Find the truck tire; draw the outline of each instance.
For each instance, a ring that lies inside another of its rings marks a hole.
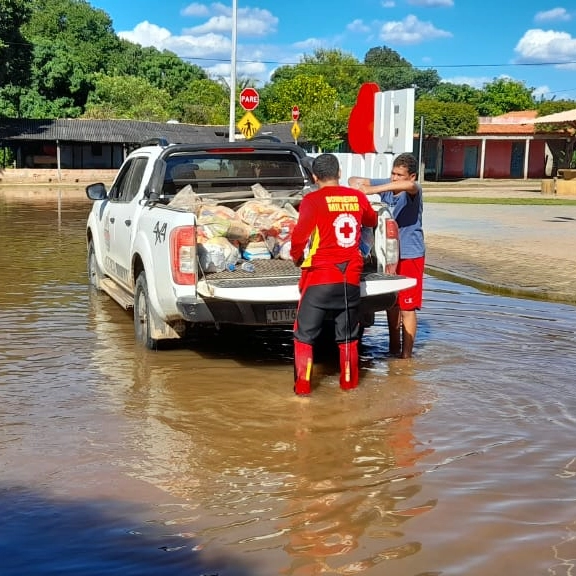
[[[96,258],[95,252],[94,245],[91,240],[88,245],[87,268],[89,285],[97,290],[101,290],[101,283],[103,279],[103,274],[98,265]]]
[[[135,285],[134,304],[134,329],[136,341],[143,344],[149,349],[154,350],[158,348],[158,340],[151,337],[152,325],[151,311],[146,277],[143,271],[138,277]]]

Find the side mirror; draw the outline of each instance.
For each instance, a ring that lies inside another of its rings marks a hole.
[[[102,183],[97,183],[86,186],[86,193],[88,198],[95,201],[103,200],[107,198],[107,193],[106,186]]]

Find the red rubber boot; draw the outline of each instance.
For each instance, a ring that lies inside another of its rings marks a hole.
[[[359,371],[358,366],[359,362],[358,353],[358,341],[357,340],[347,343],[338,343],[340,359],[340,388],[344,390],[349,390],[357,387],[359,380]]]
[[[294,342],[294,381],[295,379],[294,392],[298,395],[308,395],[311,391],[311,380],[313,360],[313,349],[312,345],[301,342],[295,339]]]

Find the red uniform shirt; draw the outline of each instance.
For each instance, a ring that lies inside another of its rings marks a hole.
[[[298,221],[293,232],[291,242],[291,257],[298,262],[303,256],[307,245],[309,250],[302,264],[303,281],[300,286],[347,282],[354,285],[359,285],[363,262],[359,247],[361,230],[362,226],[371,227],[376,226],[378,217],[364,193],[357,190],[341,186],[326,186],[306,195],[301,202]],[[347,262],[348,264],[345,274],[335,265]]]

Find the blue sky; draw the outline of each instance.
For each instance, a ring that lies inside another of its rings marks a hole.
[[[237,74],[257,79],[262,84],[267,81],[271,72],[280,65],[298,63],[302,54],[312,54],[315,48],[338,48],[355,56],[361,61],[368,50],[376,46],[389,46],[418,68],[435,68],[443,80],[480,86],[498,77],[508,77],[525,82],[539,96],[558,99],[576,99],[576,5],[573,1],[513,0],[237,0],[238,13]],[[110,15],[116,34],[142,45],[171,50],[181,57],[206,69],[210,75],[228,77],[230,72],[232,0],[217,2],[176,2],[172,0],[139,0],[135,3],[112,0],[90,0],[93,7],[102,9]]]

